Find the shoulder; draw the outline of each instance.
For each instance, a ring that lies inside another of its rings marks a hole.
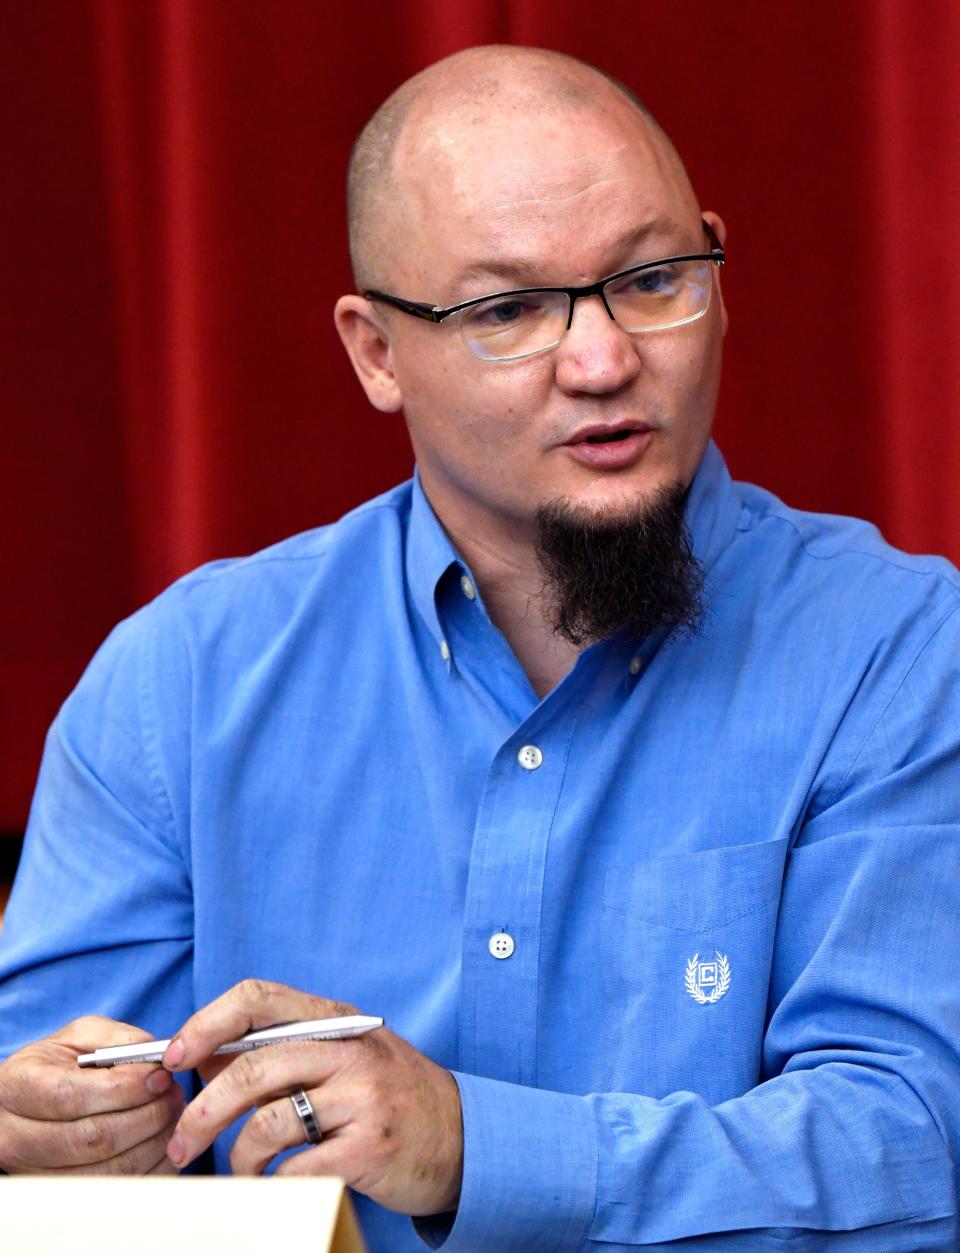
[[[236,598],[255,597],[264,589],[285,587],[295,595],[308,591],[317,579],[323,579],[331,572],[338,573],[345,564],[355,570],[375,568],[401,553],[410,507],[411,485],[408,481],[362,504],[333,523],[297,534],[248,556],[222,559],[207,563],[179,579],[161,595],[161,600],[212,604],[222,598],[234,605]]]
[[[810,601],[823,612],[857,616],[864,622],[875,615],[878,623],[918,616],[931,622],[951,616],[960,606],[960,572],[942,556],[907,554],[888,543],[876,526],[861,519],[793,509],[771,493],[752,484],[737,483],[742,502],[737,541],[731,548],[739,550],[737,566],[755,570],[757,592],[777,590]]]
[[[325,616],[344,612],[352,597],[374,594],[378,587],[402,577],[403,552],[411,499],[411,482],[407,482],[355,508],[334,523],[300,533],[248,556],[217,560],[196,569],[175,582],[147,608],[147,616],[170,625],[175,618],[187,632],[202,636],[225,629],[256,634],[258,625],[264,632],[309,613]]]
[[[809,814],[822,811],[847,789],[898,773],[906,762],[954,754],[960,716],[960,574],[942,557],[907,554],[888,544],[876,527],[862,520],[792,509],[772,494],[750,484],[736,484],[741,506],[737,532],[715,567],[711,613],[702,642],[704,680],[720,666],[728,683],[746,694],[744,718],[768,740],[789,744],[792,755],[813,770]]]
[[[248,556],[215,560],[189,572],[113,629],[88,669],[87,682],[98,676],[104,682],[124,671],[128,682],[135,678],[161,690],[178,675],[208,667],[245,669],[276,647],[279,638],[291,643],[299,631],[337,628],[348,620],[357,600],[375,603],[402,581],[404,544],[412,486],[408,481],[354,509],[334,523],[300,533]]]

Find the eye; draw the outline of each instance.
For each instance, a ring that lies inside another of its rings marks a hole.
[[[506,299],[493,300],[477,306],[466,312],[466,318],[470,326],[477,329],[495,329],[511,327],[538,312],[539,306],[536,299],[511,297]]]
[[[650,269],[644,270],[632,276],[629,287],[623,290],[631,290],[639,294],[659,295],[672,293],[677,277],[675,270],[671,267],[657,267]]]
[[[502,324],[508,324],[517,320],[528,310],[529,306],[518,300],[502,301],[494,305],[487,310],[487,315],[490,320]]]

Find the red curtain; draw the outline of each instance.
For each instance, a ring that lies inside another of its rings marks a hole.
[[[250,551],[293,531],[328,521],[411,470],[401,421],[369,411],[332,330],[331,303],[349,285],[342,189],[349,142],[391,87],[437,57],[476,42],[519,42],[557,48],[594,61],[636,87],[677,141],[704,204],[721,212],[731,229],[725,287],[732,317],[718,435],[735,474],[765,483],[798,506],[868,516],[901,546],[960,557],[958,382],[960,195],[960,8],[951,0],[734,0],[606,0],[381,0],[375,6],[292,0],[0,0],[0,110],[5,192],[1,199],[0,393],[3,397],[6,600],[0,640],[0,830],[22,825],[47,723],[108,627],[186,569],[211,557]]]

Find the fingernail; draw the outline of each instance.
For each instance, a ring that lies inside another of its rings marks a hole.
[[[160,1069],[152,1072],[145,1081],[145,1085],[148,1091],[154,1094],[159,1094],[167,1090],[173,1082],[171,1075],[165,1069]]]
[[[163,1059],[163,1063],[165,1067],[171,1068],[175,1067],[181,1063],[185,1054],[185,1047],[181,1038],[177,1037],[172,1042],[165,1052]]]
[[[183,1143],[179,1136],[175,1134],[169,1142],[167,1150],[167,1155],[172,1162],[176,1165],[181,1165],[185,1156],[185,1151]]]

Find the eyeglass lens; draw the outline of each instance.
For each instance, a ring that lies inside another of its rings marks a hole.
[[[462,311],[458,316],[462,336],[472,352],[482,360],[499,360],[528,356],[555,346],[566,332],[570,311],[570,298],[565,292],[532,291],[514,295],[495,297]],[[710,261],[680,261],[639,271],[607,283],[603,290],[609,308],[621,328],[631,333],[641,333],[679,326],[703,316],[708,306],[711,288]]]

